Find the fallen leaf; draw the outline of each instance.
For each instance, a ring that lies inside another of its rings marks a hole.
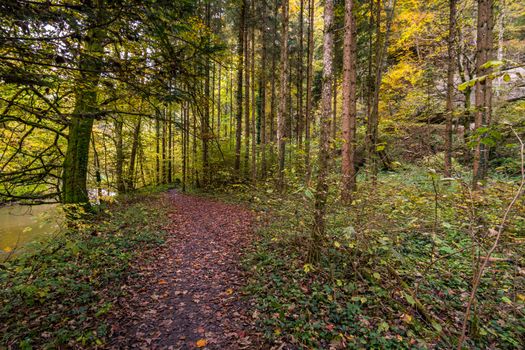
[[[196,345],[198,348],[205,347],[207,344],[207,340],[205,339],[199,339],[196,343]]]
[[[163,284],[167,284],[168,282],[166,280],[162,279],[158,281],[158,284],[163,285]]]

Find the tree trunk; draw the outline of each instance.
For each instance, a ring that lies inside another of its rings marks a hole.
[[[126,193],[126,187],[124,182],[123,169],[124,158],[123,151],[123,122],[121,117],[117,116],[114,121],[115,146],[116,152],[116,161],[115,165],[116,179],[117,190],[119,194]]]
[[[493,0],[478,0],[478,16],[477,31],[476,54],[476,74],[477,78],[487,75],[486,79],[479,79],[475,86],[475,102],[476,106],[475,117],[475,127],[476,131],[489,126],[491,121],[491,116],[492,84],[489,75],[491,71],[490,67],[483,67],[492,57],[492,53],[493,45],[492,41],[493,37],[492,33],[493,25]],[[484,133],[477,135],[477,143],[474,155],[473,174],[473,188],[477,190],[480,181],[484,180],[487,172],[488,152],[488,147],[482,141]]]
[[[173,182],[172,178],[173,166],[173,136],[172,132],[173,132],[172,128],[173,118],[173,111],[171,105],[168,109],[167,125],[168,139],[167,143],[168,147],[167,178],[167,182],[171,184]]]
[[[352,198],[352,193],[356,188],[355,156],[356,136],[356,33],[356,26],[354,12],[354,5],[353,0],[345,0],[345,19],[343,71],[343,106],[342,127],[343,139],[342,162],[342,198],[345,203],[350,203]]]
[[[167,178],[167,164],[166,159],[167,161],[166,152],[166,136],[167,130],[166,126],[167,120],[167,109],[164,109],[162,120],[162,143],[161,141],[162,147],[161,169],[161,183],[165,185]]]
[[[251,40],[250,38],[251,50],[250,68],[251,76],[251,104],[252,108],[251,113],[251,172],[252,182],[256,183],[257,173],[256,160],[257,156],[256,149],[256,114],[255,87],[255,26],[252,22],[251,29]],[[251,17],[253,23],[255,16],[255,0],[251,0]]]
[[[455,63],[456,59],[455,54],[455,43],[456,21],[456,0],[449,0],[449,22],[448,45],[448,56],[447,79],[446,119],[445,142],[444,172],[446,177],[451,177],[452,150],[452,128],[454,108],[453,104],[454,90],[454,83]]]
[[[267,137],[267,131],[266,127],[267,123],[266,112],[266,75],[267,43],[267,38],[266,29],[267,25],[266,4],[264,1],[262,4],[262,13],[263,19],[261,22],[261,38],[262,42],[261,55],[261,67],[259,81],[259,111],[261,128],[260,131],[261,153],[261,178],[265,179],[267,171],[266,149]]]
[[[182,191],[185,192],[187,183],[187,166],[188,154],[189,132],[189,119],[187,103],[183,102],[182,107],[182,119],[183,117],[182,126],[183,124],[182,131],[182,187]]]
[[[247,178],[249,173],[250,165],[249,161],[250,149],[250,82],[250,32],[252,29],[252,24],[246,24],[245,37],[245,49],[244,53],[245,67],[245,83],[244,87],[245,91],[244,101],[245,105],[244,116],[244,160],[243,168],[244,172],[244,176]],[[245,11],[249,11],[248,7]],[[248,0],[252,2],[255,0]],[[247,16],[250,18],[251,14]]]
[[[241,5],[239,19],[239,29],[238,38],[237,57],[238,61],[237,72],[237,88],[236,97],[237,101],[236,128],[236,140],[235,153],[236,155],[234,168],[238,175],[240,175],[241,142],[242,134],[242,123],[243,107],[242,103],[243,95],[243,81],[244,59],[243,55],[244,51],[244,37],[245,27],[246,5],[246,0],[242,0]]]
[[[308,39],[307,43],[308,47],[307,60],[307,81],[305,125],[305,157],[306,185],[310,182],[311,169],[310,162],[310,124],[311,126],[313,104],[312,99],[313,62],[314,44],[314,0],[309,0],[308,13],[309,20],[308,33]]]
[[[93,153],[95,174],[95,178],[97,186],[97,202],[100,203],[102,195],[102,188],[101,177],[100,166],[100,162],[96,146],[95,137],[94,133],[91,138]]]
[[[135,188],[135,167],[140,136],[142,119],[142,116],[139,116],[133,132],[133,138],[131,151],[130,158],[130,163],[127,174],[126,179],[126,185],[127,189],[132,190]]]
[[[106,35],[105,28],[97,24],[104,22],[104,0],[97,0],[96,4],[97,8],[90,20],[91,24],[84,41],[84,48],[80,54],[79,67],[81,71],[82,84],[77,85],[75,106],[69,127],[68,143],[63,166],[61,199],[64,204],[83,204],[88,207],[87,174],[88,168],[90,140],[94,121],[94,114],[99,111],[97,99],[98,85],[102,64],[103,42]]]
[[[327,181],[331,142],[330,133],[330,124],[332,116],[333,64],[334,32],[334,0],[325,0],[324,17],[323,70],[322,101],[322,111],[320,123],[319,153],[318,160],[318,173],[315,197],[314,222],[314,226],[312,232],[312,240],[310,248],[309,260],[312,262],[318,262],[321,247],[325,233],[325,226],[326,204],[328,193],[328,185]]]
[[[367,162],[371,173],[371,177],[374,182],[377,176],[379,159],[378,150],[379,105],[379,100],[384,62],[388,47],[390,31],[394,13],[395,5],[395,0],[391,0],[391,3],[385,8],[386,12],[386,26],[384,40],[381,40],[381,0],[377,0],[376,11],[376,48],[375,77],[371,110],[368,120],[366,144],[367,146]]]
[[[208,182],[209,172],[209,165],[208,142],[210,138],[210,126],[209,128],[210,120],[210,59],[207,60],[205,68],[204,105],[204,110],[202,123],[201,127],[202,149],[202,176],[205,186]],[[209,29],[210,28],[211,20],[211,7],[209,2],[206,2],[206,23]]]
[[[157,113],[155,121],[155,140],[156,144],[155,145],[156,152],[155,156],[156,164],[156,173],[155,171],[156,177],[156,185],[159,185],[161,181],[160,170],[160,120],[160,115]]]
[[[299,43],[297,64],[298,69],[297,88],[297,103],[298,107],[297,114],[297,140],[300,150],[302,147],[302,138],[304,126],[303,96],[304,70],[303,64],[304,44],[304,4],[305,0],[300,0],[299,20],[299,24],[298,43]]]
[[[280,93],[279,107],[277,117],[277,133],[278,155],[278,187],[280,191],[284,191],[284,178],[285,156],[286,143],[285,138],[286,121],[288,112],[287,108],[288,94],[287,96],[288,88],[288,32],[289,10],[289,0],[282,0],[282,22],[281,45],[281,70]]]

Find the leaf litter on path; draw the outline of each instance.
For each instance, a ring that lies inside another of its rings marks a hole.
[[[241,298],[240,291],[245,279],[245,273],[240,266],[239,259],[252,238],[253,214],[247,209],[209,199],[182,194],[173,191],[167,194],[171,205],[169,234],[165,244],[152,252],[148,252],[137,264],[135,273],[122,288],[124,296],[119,299],[109,317],[110,338],[106,348],[115,349],[129,348],[144,349],[259,349],[258,338],[247,300]]]

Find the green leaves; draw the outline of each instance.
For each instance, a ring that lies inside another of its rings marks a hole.
[[[415,301],[413,297],[409,294],[405,292],[403,292],[403,295],[406,301],[412,306],[416,305],[415,304]]]

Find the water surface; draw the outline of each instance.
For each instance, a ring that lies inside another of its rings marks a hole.
[[[58,234],[63,217],[58,204],[46,204],[31,206],[25,206],[16,204],[0,207],[0,260],[10,252],[18,252],[29,243],[38,240]]]

